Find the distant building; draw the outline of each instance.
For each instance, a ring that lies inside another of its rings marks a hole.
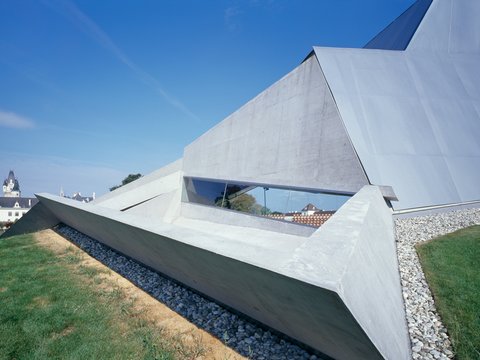
[[[322,226],[336,211],[325,211],[318,208],[314,204],[309,203],[299,212],[291,212],[284,214],[271,214],[267,216],[277,220],[282,220],[289,221],[300,224],[308,225],[316,227]]]
[[[20,197],[21,195],[19,184],[18,180],[15,177],[13,170],[10,170],[8,177],[4,180],[3,185],[3,197]]]
[[[15,222],[28,212],[38,201],[36,198],[25,198],[21,197],[20,185],[12,170],[10,170],[8,176],[3,183],[3,195],[0,199],[0,228],[7,226]]]
[[[86,203],[88,203],[94,200],[95,198],[95,193],[93,193],[91,197],[86,197],[82,196],[80,192],[75,192],[71,198],[78,201]]]
[[[293,216],[292,222],[318,227],[322,226],[335,212],[336,211],[317,211],[311,215],[295,214]]]
[[[314,205],[310,203],[309,203],[301,210],[301,214],[304,215],[312,215],[316,212],[322,210],[320,209],[319,209]]]
[[[92,194],[93,195],[89,197],[81,196],[83,195],[79,192],[75,192],[71,197],[65,195],[62,187],[60,191],[60,196],[63,197],[68,198],[85,203],[88,203],[94,200],[95,200],[96,195],[94,191]]]

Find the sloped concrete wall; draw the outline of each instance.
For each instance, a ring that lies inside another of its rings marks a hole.
[[[393,358],[393,354],[399,359],[409,359],[411,349],[404,307],[396,248],[393,218],[390,210],[386,208],[385,203],[381,196],[371,194],[370,204],[366,208],[361,197],[352,202],[343,215],[352,220],[363,207],[365,214],[363,221],[358,221],[359,230],[356,245],[351,254],[347,269],[342,278],[342,289],[340,296],[374,343],[386,358]],[[344,228],[342,223],[338,222],[329,226]],[[372,194],[377,189],[371,188]]]
[[[181,215],[186,218],[191,219],[196,219],[228,225],[237,226],[260,229],[272,231],[285,234],[290,234],[305,237],[312,235],[316,230],[315,228],[285,221],[272,221],[272,219],[261,216],[253,215],[217,207],[202,205],[191,203],[182,203],[181,210]]]
[[[122,210],[140,204],[160,195],[174,191],[181,188],[182,166],[182,159],[178,160],[159,169],[134,181],[100,197],[91,203],[116,210]]]
[[[355,193],[368,182],[341,120],[335,103],[316,59],[312,57],[276,83],[185,148],[183,169],[186,176],[267,184],[339,191]]]
[[[480,11],[480,2],[475,0],[434,0],[405,51],[328,48],[315,47],[314,50],[334,97],[340,113],[356,151],[372,184],[392,186],[399,201],[391,203],[395,210],[404,210],[451,204],[457,204],[480,200],[480,97]]]
[[[4,233],[0,237],[0,238],[4,238],[12,236],[25,234],[51,228],[56,225],[60,222],[58,218],[43,204],[40,202],[36,204],[9,229]]]
[[[305,238],[270,231],[251,229],[244,231],[239,226],[225,225],[229,230],[228,237],[222,235],[217,224],[205,220],[200,226],[194,225],[201,220],[187,219],[170,224],[154,222],[147,218],[89,204],[84,204],[50,195],[39,195],[40,201],[64,223],[161,272],[231,307],[332,357],[339,359],[408,359],[408,342],[404,342],[406,331],[405,323],[401,321],[404,312],[401,302],[400,283],[396,275],[395,247],[391,243],[391,215],[377,187],[366,187],[349,201],[327,223],[326,227]],[[283,250],[281,243],[291,237],[295,248]],[[246,234],[259,238],[244,240]]]
[[[180,216],[182,190],[180,186],[176,190],[159,195],[145,202],[126,210],[125,213],[149,218],[153,221],[158,221],[170,223]],[[181,179],[180,177],[178,181],[180,185]]]
[[[285,266],[293,277],[316,284],[331,284],[375,346],[386,359],[410,359],[410,348],[398,266],[392,212],[387,206],[379,188],[375,186],[366,186],[346,203],[337,213],[303,244],[296,249]]]

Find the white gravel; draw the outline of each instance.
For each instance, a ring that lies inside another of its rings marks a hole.
[[[470,226],[480,223],[480,209],[473,209],[461,210],[427,216],[399,219],[395,221],[396,228],[397,248],[400,269],[402,288],[406,309],[408,326],[412,347],[412,359],[448,359],[455,358],[446,329],[438,315],[432,295],[428,286],[415,249],[415,244]]]

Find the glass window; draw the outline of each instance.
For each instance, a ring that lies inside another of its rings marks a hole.
[[[231,183],[192,178],[185,178],[188,201],[205,205],[214,206],[260,216],[264,216],[274,219],[294,222],[318,227],[331,217],[335,211],[340,208],[352,195],[341,195],[310,190],[304,191],[296,189],[278,188],[259,184]]]

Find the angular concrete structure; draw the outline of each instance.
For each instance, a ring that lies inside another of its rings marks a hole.
[[[392,215],[397,211],[464,203],[480,200],[480,73],[478,65],[480,58],[480,3],[473,0],[420,0],[362,49],[316,48],[297,68],[185,148],[183,158],[155,172],[87,204],[45,194],[36,195],[41,202],[3,236],[8,236],[49,227],[62,222],[155,269],[190,287],[336,359],[410,359],[410,349],[396,255]],[[236,212],[213,206],[215,199],[207,196],[205,185],[223,192],[222,206],[227,194],[227,184],[235,184],[238,193],[256,187],[264,187],[352,195],[351,199],[319,229]]]
[[[391,204],[395,210],[410,209],[480,200],[480,70],[480,26],[478,19],[480,12],[480,2],[471,0],[441,0],[437,1],[421,0],[367,45],[368,49],[339,49],[315,47],[315,52],[331,90],[348,133],[371,183],[392,186],[399,201]],[[413,33],[404,51],[391,51],[401,49],[402,41],[397,34],[408,34]]]
[[[221,179],[299,188],[334,190],[338,192],[354,193],[369,182],[349,138],[316,57],[312,56],[283,78],[185,148],[184,159],[184,174],[191,177]]]
[[[392,216],[379,189],[373,186],[366,186],[346,203],[327,223],[318,230],[243,214],[235,214],[239,222],[235,225],[196,219],[192,214],[203,211],[203,205],[183,204],[186,215],[179,215],[173,222],[152,221],[152,217],[133,215],[132,210],[120,211],[98,205],[86,204],[48,194],[37,195],[42,205],[60,222],[68,225],[190,287],[334,358],[343,359],[372,359],[391,358],[408,359],[409,351],[402,300],[400,295]],[[137,189],[149,187],[160,179],[153,179]],[[211,210],[229,213],[224,210],[212,208]],[[281,229],[278,223],[291,229]]]

